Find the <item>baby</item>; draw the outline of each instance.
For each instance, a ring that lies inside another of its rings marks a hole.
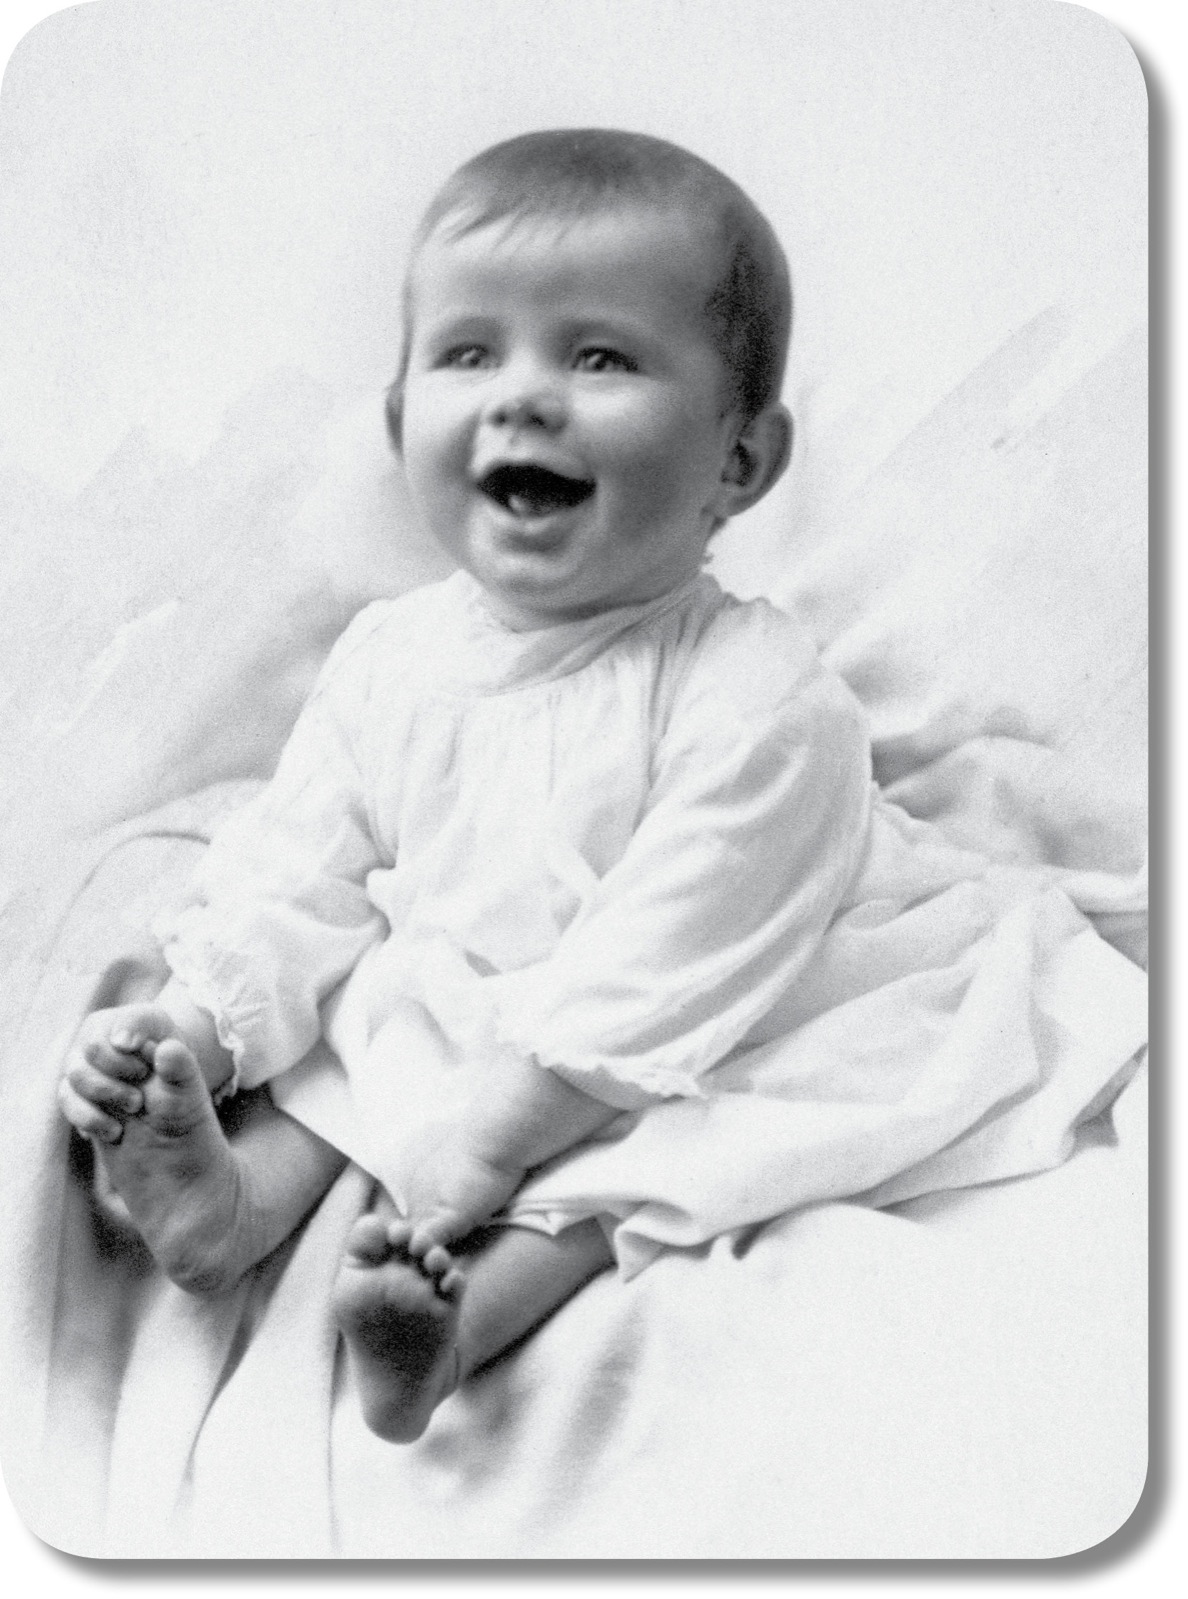
[[[450,179],[419,226],[404,292],[405,344],[388,420],[419,514],[461,570],[445,582],[365,609],[336,644],[267,789],[210,846],[193,904],[162,931],[173,977],[156,1000],[92,1015],[66,1063],[59,1102],[164,1272],[192,1292],[223,1292],[290,1236],[351,1157],[378,1179],[376,1202],[350,1234],[333,1301],[369,1426],[389,1440],[419,1437],[442,1398],[615,1261],[629,1275],[665,1248],[694,1246],[818,1199],[861,1194],[943,1149],[961,1181],[982,1179],[985,1125],[1061,1067],[1058,1034],[1011,1042],[1027,1016],[1036,955],[1084,928],[933,834],[877,795],[861,713],[794,623],[763,602],[739,604],[701,572],[712,535],[771,489],[788,462],[793,426],[779,398],[792,308],[786,262],[769,225],[736,185],[697,157],[648,136],[592,129],[529,134],[484,152]],[[999,944],[1021,909],[1031,918],[1027,959],[1003,960]],[[214,1103],[262,1084],[228,1135]]]

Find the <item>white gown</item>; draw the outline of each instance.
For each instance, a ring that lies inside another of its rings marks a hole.
[[[1045,1168],[1068,1156],[1076,1125],[1120,1085],[1145,1037],[1145,982],[1139,970],[1099,938],[1049,871],[996,867],[886,802],[872,782],[863,711],[794,622],[764,602],[738,603],[706,576],[654,603],[522,634],[492,619],[477,585],[462,572],[442,583],[364,609],[337,642],[267,789],[218,833],[199,873],[195,903],[158,929],[171,967],[215,1018],[245,1087],[268,1082],[275,1101],[399,1192],[392,1150],[501,1055],[535,1062],[623,1112],[602,1135],[535,1173],[508,1209],[511,1220],[553,1231],[588,1215],[600,1218],[628,1275],[666,1247],[689,1247],[816,1201],[851,1196],[877,1204]]]

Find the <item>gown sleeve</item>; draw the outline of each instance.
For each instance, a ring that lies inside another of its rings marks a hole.
[[[301,1060],[320,1035],[319,1005],[386,930],[386,921],[367,895],[368,872],[386,862],[377,846],[360,765],[359,732],[367,701],[374,636],[384,617],[383,602],[361,611],[335,644],[283,751],[274,777],[259,795],[218,830],[195,877],[195,902],[154,926],[168,964],[195,1002],[213,1014],[222,1044],[231,1052],[236,1072],[230,1088],[257,1086]]]
[[[623,857],[605,873],[547,961],[517,974],[501,1008],[501,1043],[610,1105],[631,1111],[671,1096],[700,1096],[699,1077],[722,1060],[765,1014],[812,957],[858,869],[868,832],[872,788],[869,743],[863,711],[845,686],[812,662],[789,672],[788,640],[770,621],[707,650],[681,689],[657,749],[647,807]]]

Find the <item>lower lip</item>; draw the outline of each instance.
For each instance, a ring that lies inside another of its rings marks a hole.
[[[558,546],[565,538],[578,507],[564,508],[535,517],[521,517],[497,505],[492,505],[494,519],[504,542],[516,547],[538,551],[548,551]]]

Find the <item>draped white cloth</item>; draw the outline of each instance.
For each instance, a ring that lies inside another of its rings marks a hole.
[[[364,610],[337,644],[267,790],[219,833],[199,873],[197,902],[161,926],[170,965],[214,1015],[246,1086],[271,1081],[276,1100],[400,1194],[400,1149],[501,1057],[537,1063],[624,1112],[603,1135],[538,1172],[509,1208],[513,1220],[553,1231],[590,1215],[607,1225],[622,1273],[630,1277],[666,1246],[693,1246],[819,1200],[876,1192],[881,1201],[1040,1170],[1066,1158],[1078,1120],[1115,1087],[1145,1037],[1145,984],[1137,968],[1102,942],[1065,893],[1071,874],[995,866],[887,802],[872,784],[863,713],[841,681],[821,667],[803,629],[765,602],[737,603],[707,577],[651,603],[524,634],[499,625],[465,573]]]

